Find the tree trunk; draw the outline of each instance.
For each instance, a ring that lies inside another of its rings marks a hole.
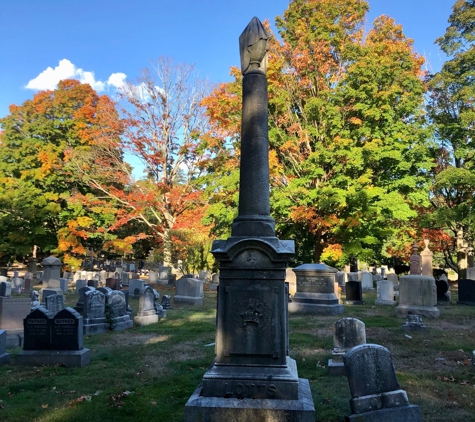
[[[163,243],[163,265],[168,267],[172,267],[172,247],[171,230],[167,228],[164,230]]]
[[[467,259],[467,246],[464,240],[464,231],[462,226],[457,229],[457,238],[456,245],[457,255],[458,279],[466,279]]]
[[[319,233],[315,235],[314,252],[314,263],[320,263],[322,254],[324,249],[324,241],[323,236]]]

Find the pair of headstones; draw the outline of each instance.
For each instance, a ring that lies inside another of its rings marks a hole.
[[[15,364],[26,366],[49,365],[55,365],[59,364],[68,367],[82,367],[90,363],[90,350],[83,347],[83,319],[81,315],[73,309],[68,307],[61,310],[53,315],[45,307],[39,306],[26,316],[23,322],[24,326],[24,341],[23,350],[15,356]]]

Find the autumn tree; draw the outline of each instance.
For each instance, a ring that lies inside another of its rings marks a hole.
[[[118,143],[104,134],[100,143],[103,147],[100,151],[93,151],[83,163],[83,179],[101,194],[103,201],[121,209],[121,215],[110,228],[115,229],[131,221],[141,221],[148,229],[142,234],[156,237],[156,246],[163,251],[162,259],[166,265],[172,264],[173,236],[183,237],[183,231],[179,234],[176,230],[195,225],[200,214],[190,210],[206,207],[202,195],[203,184],[202,177],[207,174],[211,158],[219,156],[223,140],[215,141],[213,137],[204,135],[207,131],[207,122],[201,102],[206,92],[206,84],[198,78],[192,66],[174,63],[169,58],[160,58],[152,64],[152,68],[143,70],[137,81],[128,83],[120,92],[124,132]],[[130,165],[122,161],[118,151],[123,151],[131,161],[138,163],[134,172]],[[137,176],[139,169],[143,169],[143,177]],[[115,180],[120,186],[114,186]]]
[[[453,241],[446,244],[445,253],[447,264],[459,273],[459,277],[464,278],[467,264],[466,256],[468,246],[473,244],[475,233],[475,109],[474,105],[475,93],[475,0],[456,0],[449,18],[449,26],[444,35],[435,41],[448,58],[439,72],[428,76],[429,95],[427,109],[435,130],[435,135],[439,146],[431,198],[435,211],[429,220],[431,224],[449,231]]]
[[[417,214],[413,205],[427,202],[427,170],[432,166],[421,115],[424,91],[421,69],[423,59],[413,51],[411,40],[404,36],[401,26],[385,15],[376,19],[369,33],[365,34],[363,25],[369,4],[363,0],[294,0],[277,22],[282,42],[272,37],[269,49],[269,136],[273,215],[282,236],[296,238],[300,261],[320,260],[323,252],[327,260],[342,263],[351,256],[369,260],[379,258],[386,240]],[[238,113],[218,113],[219,107],[233,103],[237,97],[237,79],[213,92],[208,111],[215,126],[222,130],[224,126],[236,131],[234,116]]]
[[[0,255],[28,255],[38,247],[42,254],[52,251],[70,253],[83,253],[87,244],[87,236],[81,237],[81,226],[91,226],[90,218],[85,215],[82,207],[75,205],[71,198],[77,194],[85,195],[92,189],[82,182],[76,170],[72,156],[78,151],[87,151],[93,147],[97,131],[106,128],[111,136],[118,136],[117,114],[110,98],[104,95],[100,96],[88,85],[72,80],[59,81],[58,89],[39,92],[20,106],[10,105],[10,114],[0,120],[3,130],[0,140],[0,236]],[[115,116],[113,120],[103,121],[104,113]],[[69,241],[70,247],[64,245]]]

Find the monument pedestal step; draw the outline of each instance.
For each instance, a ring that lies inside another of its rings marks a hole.
[[[26,366],[41,366],[45,365],[50,366],[54,366],[59,364],[66,367],[83,367],[89,364],[91,359],[90,349],[84,348],[80,350],[62,350],[58,351],[52,350],[23,350],[15,356],[15,365]]]
[[[273,422],[277,421],[294,422],[315,422],[315,409],[309,384],[308,379],[299,379],[298,388],[298,400],[266,399],[245,399],[210,397],[205,397],[201,396],[202,385],[200,384],[188,401],[185,407],[185,422],[221,422],[225,421],[230,422]]]

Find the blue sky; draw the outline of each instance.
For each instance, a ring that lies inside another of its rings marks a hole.
[[[230,80],[229,67],[239,65],[238,37],[254,15],[263,20],[267,17],[273,24],[277,15],[282,15],[289,4],[287,0],[58,0],[1,0],[0,8],[0,117],[7,115],[9,104],[19,104],[32,97],[37,90],[52,88],[60,76],[73,77],[90,82],[99,92],[112,95],[125,77],[134,80],[142,69],[149,66],[151,59],[166,55],[179,62],[194,64],[201,76],[216,83]],[[406,35],[414,39],[415,50],[426,57],[429,70],[437,71],[445,59],[433,41],[444,33],[454,0],[369,0],[371,9],[368,18],[368,27],[378,15],[386,14],[402,24]]]

